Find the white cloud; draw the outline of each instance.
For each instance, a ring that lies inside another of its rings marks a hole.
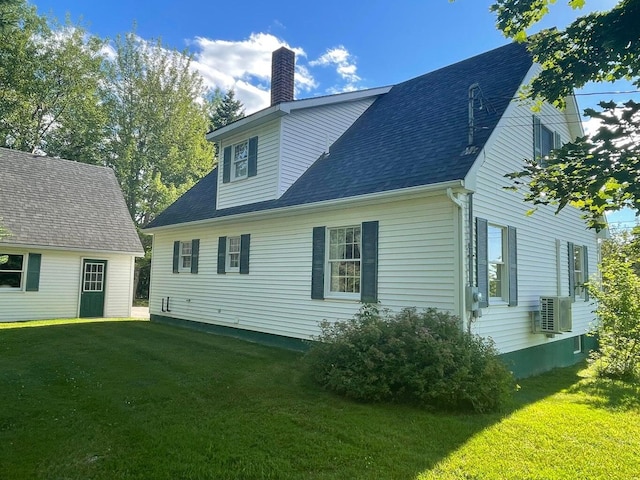
[[[309,66],[336,66],[336,71],[341,78],[347,82],[345,86],[338,90],[343,91],[348,91],[356,89],[356,83],[362,79],[356,74],[357,68],[354,58],[344,46],[339,46],[329,50],[317,59],[309,62]]]
[[[338,78],[337,85],[324,88],[324,93],[337,93],[356,90],[361,79],[358,75],[355,59],[345,47],[341,46],[327,50],[325,54],[313,61],[305,62],[307,56],[303,48],[291,46],[281,39],[269,33],[254,33],[249,38],[239,41],[217,40],[204,37],[197,37],[189,43],[194,55],[194,66],[202,75],[207,86],[213,88],[217,87],[224,91],[234,89],[237,97],[244,105],[248,114],[269,106],[270,96],[271,57],[273,51],[284,46],[296,52],[295,83],[295,94],[296,98],[309,94],[313,95],[320,86],[313,73],[314,68],[334,67]]]
[[[273,51],[284,46],[296,52],[296,67],[295,86],[297,94],[311,91],[317,87],[317,83],[307,68],[301,65],[299,61],[307,56],[302,48],[289,46],[286,42],[270,34],[264,33],[251,34],[248,39],[239,41],[214,40],[203,37],[198,37],[191,43],[191,47],[194,52],[194,66],[202,75],[207,86],[213,88],[218,87],[224,91],[234,89],[237,97],[244,105],[247,113],[251,113],[268,106],[270,102],[270,93],[269,88],[271,72],[271,56]]]

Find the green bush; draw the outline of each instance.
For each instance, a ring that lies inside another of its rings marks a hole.
[[[597,307],[596,312],[599,320],[595,330],[598,337],[599,350],[591,354],[591,359],[597,376],[627,380],[633,380],[640,379],[640,278],[634,270],[633,262],[615,255],[609,255],[603,261],[601,265],[602,282],[593,282],[588,285],[590,293],[597,301]]]
[[[305,360],[310,373],[316,382],[328,389],[351,398],[366,401],[395,401],[417,403],[421,405],[450,410],[472,410],[478,412],[496,410],[508,399],[515,386],[513,376],[499,358],[492,341],[463,331],[456,316],[430,308],[420,313],[414,308],[408,308],[395,315],[368,303],[350,321],[333,323],[322,322],[322,333],[306,355]]]

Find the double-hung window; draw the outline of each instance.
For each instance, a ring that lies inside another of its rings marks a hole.
[[[173,273],[198,273],[199,248],[200,244],[199,239],[195,239],[188,241],[175,241],[173,251]]]
[[[575,301],[576,297],[581,298],[586,301],[589,300],[589,294],[585,284],[588,280],[589,276],[588,269],[588,250],[587,246],[579,245],[570,242],[568,243],[569,289],[569,296]]]
[[[559,134],[553,131],[544,125],[542,123],[538,117],[534,115],[533,120],[534,142],[534,159],[536,159],[543,164],[553,149],[559,148],[563,145]]]
[[[180,257],[179,272],[190,272],[191,268],[192,241],[188,241],[186,242],[180,242]]]
[[[479,305],[483,308],[493,304],[507,304],[515,307],[518,303],[517,272],[517,232],[515,227],[489,224],[487,220],[482,218],[476,218],[476,243],[477,285],[482,297]]]
[[[0,289],[8,288],[13,289],[21,289],[23,284],[25,261],[24,255],[18,254],[6,254],[0,253]]]
[[[239,272],[240,266],[241,239],[242,238],[238,236],[233,237],[227,237],[227,242],[226,271],[229,272]]]
[[[235,180],[246,178],[248,173],[248,156],[249,150],[248,145],[248,141],[243,141],[233,146],[233,156],[232,175],[232,179]]]
[[[507,248],[505,228],[493,225],[488,225],[488,264],[489,286],[489,295],[490,301],[508,301],[508,276],[505,271],[507,266],[505,261]]]
[[[361,257],[361,225],[353,226],[333,228],[328,228],[328,252],[327,259],[329,275],[327,277],[328,286],[327,291],[331,294],[345,295],[358,297],[360,293]]]
[[[258,137],[255,136],[228,146],[223,148],[222,171],[222,177],[223,183],[227,183],[242,180],[257,175]]]
[[[217,273],[220,274],[230,273],[249,274],[250,245],[251,241],[251,234],[243,234],[238,236],[222,236],[218,238],[218,250]]]
[[[364,303],[374,303],[378,301],[378,237],[379,225],[378,221],[368,221],[360,224],[335,227],[318,226],[313,228],[312,242],[311,289],[311,298],[319,300],[327,298],[358,300]]]

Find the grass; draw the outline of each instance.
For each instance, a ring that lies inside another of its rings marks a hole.
[[[460,415],[432,413],[406,406],[368,405],[340,399],[310,384],[301,373],[300,354],[144,321],[97,322],[55,321],[0,325],[0,478],[15,479],[415,479],[627,479],[640,478],[640,392],[639,386],[593,379],[576,366],[524,381],[509,411],[485,415]]]

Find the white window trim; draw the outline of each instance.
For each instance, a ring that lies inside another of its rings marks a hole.
[[[28,253],[24,252],[18,252],[10,253],[0,252],[0,255],[23,256],[21,275],[20,280],[20,286],[16,288],[17,287],[4,286],[0,286],[0,293],[5,293],[12,292],[14,293],[18,292],[22,292],[25,290],[27,269],[28,265],[27,266],[28,258]],[[19,272],[16,270],[12,270],[9,272]]]
[[[248,178],[249,164],[249,139],[247,139],[236,143],[232,145],[231,150],[231,166],[230,164],[231,171],[230,180],[235,181],[242,180]],[[236,161],[235,159],[236,147],[246,143],[247,155],[245,160],[246,164],[246,173],[241,176],[236,176]]]
[[[582,335],[578,335],[574,337],[574,343],[577,338],[578,344],[578,349],[575,349],[575,344],[573,353],[576,354],[584,353],[583,352],[583,346]]]
[[[325,233],[325,253],[324,257],[325,267],[325,298],[331,299],[354,300],[359,301],[361,297],[362,281],[362,224],[353,224],[351,225],[339,225],[327,227]],[[359,260],[360,264],[360,275],[359,292],[339,292],[331,291],[331,268],[330,253],[331,239],[330,234],[332,230],[340,229],[341,228],[360,228],[360,256]]]
[[[583,245],[574,244],[572,253],[574,257],[574,289],[575,297],[585,299],[586,294],[586,290],[584,284],[586,281],[584,274],[584,267],[585,253]],[[576,257],[576,251],[580,252],[579,253],[579,262],[580,269],[577,269],[578,263],[575,261]]]
[[[239,273],[240,269],[240,258],[242,247],[241,236],[227,236],[226,242],[225,263],[225,272],[232,273]],[[232,267],[230,264],[231,262],[231,254],[238,254],[238,263],[236,267]],[[231,240],[237,239],[238,250],[233,252],[231,250]]]
[[[191,240],[188,241],[180,241],[180,246],[178,264],[178,273],[191,273],[192,249],[193,245]],[[183,245],[187,245],[185,244],[189,244],[189,254],[183,254]],[[189,256],[189,266],[183,266],[183,258]]]
[[[487,230],[488,243],[490,246],[490,231],[492,228],[501,230],[502,262],[493,262],[490,257],[489,252],[490,248],[487,249],[487,269],[490,277],[491,265],[501,265],[501,279],[502,283],[501,288],[501,296],[492,298],[490,285],[492,280],[488,278],[489,296],[488,302],[490,306],[505,305],[509,305],[509,266],[508,261],[509,257],[508,246],[508,229],[506,226],[490,223],[488,223]]]

